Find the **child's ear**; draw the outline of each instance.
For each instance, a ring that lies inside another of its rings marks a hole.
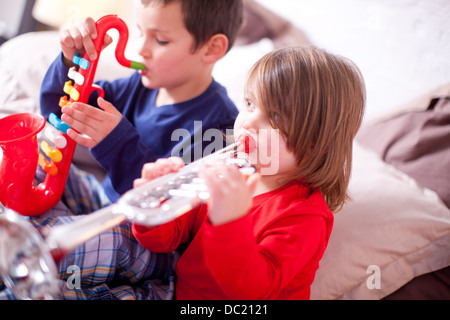
[[[207,63],[214,63],[221,59],[226,53],[228,48],[228,43],[229,43],[228,39],[225,35],[221,34],[216,34],[206,43],[205,47],[204,62]]]

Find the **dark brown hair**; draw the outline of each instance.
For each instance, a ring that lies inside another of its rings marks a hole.
[[[207,42],[213,36],[217,34],[223,34],[227,37],[229,42],[227,52],[232,48],[243,22],[243,4],[242,0],[140,0],[144,6],[153,3],[160,3],[166,5],[175,2],[179,2],[184,16],[184,23],[186,28],[193,36],[195,40],[194,51]]]
[[[298,164],[298,169],[293,178],[301,178],[312,187],[320,189],[331,211],[338,211],[348,198],[347,191],[351,170],[353,140],[361,124],[364,112],[366,95],[364,82],[361,72],[355,64],[347,59],[316,48],[289,47],[277,50],[266,55],[255,64],[250,72],[246,90],[256,88],[256,103],[265,113],[274,128],[279,130],[285,138],[288,149],[294,153]]]

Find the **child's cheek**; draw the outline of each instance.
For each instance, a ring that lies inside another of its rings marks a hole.
[[[242,125],[243,121],[242,116],[242,112],[240,112],[237,117],[234,123],[234,132],[237,133],[242,129]],[[238,138],[236,135],[236,139]]]
[[[260,171],[262,175],[273,175],[278,174],[283,160],[283,154],[284,153],[280,152],[283,147],[280,135],[279,136],[278,130],[270,129],[272,130],[260,130],[259,135],[257,152],[258,166],[260,167]]]

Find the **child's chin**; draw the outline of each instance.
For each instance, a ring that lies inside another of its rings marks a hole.
[[[156,89],[159,88],[155,85],[148,79],[146,77],[142,77],[141,79],[142,85],[148,89]]]

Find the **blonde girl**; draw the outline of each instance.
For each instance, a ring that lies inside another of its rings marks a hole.
[[[185,248],[176,266],[176,298],[181,299],[309,299],[311,285],[328,242],[333,224],[333,213],[339,210],[346,201],[352,158],[352,142],[361,123],[365,104],[365,91],[363,78],[358,68],[351,61],[316,48],[289,47],[269,53],[257,62],[250,72],[246,88],[246,107],[242,109],[234,125],[235,136],[250,135],[255,141],[256,149],[246,156],[259,170],[246,181],[236,168],[217,164],[206,165],[201,173],[211,195],[207,203],[169,223],[152,228],[136,225],[132,227],[135,237],[146,248],[155,252],[170,252],[181,246]],[[177,171],[183,164],[179,158],[169,158],[144,166],[141,179],[135,180],[135,185],[140,185],[157,176],[160,171]],[[263,155],[271,160],[262,163],[260,150],[277,151]]]

